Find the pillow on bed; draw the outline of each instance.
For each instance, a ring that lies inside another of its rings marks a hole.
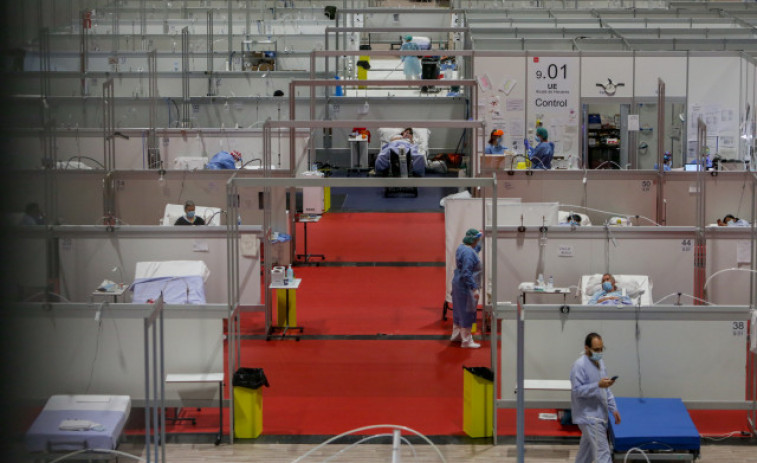
[[[413,135],[415,143],[418,147],[419,153],[425,157],[428,153],[428,148],[430,132],[430,129],[426,128],[413,128]],[[389,142],[393,136],[400,135],[404,128],[379,128],[380,145],[382,146]]]
[[[558,223],[564,224],[568,222],[568,218],[570,214],[578,214],[581,218],[581,226],[588,226],[592,225],[590,219],[588,215],[572,211],[562,211],[561,209],[558,213]]]
[[[586,280],[583,286],[586,295],[590,297],[597,293],[601,288],[601,284],[602,274],[595,274],[591,275],[585,276]]]

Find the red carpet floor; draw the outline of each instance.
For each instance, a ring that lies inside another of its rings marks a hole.
[[[441,315],[445,294],[445,267],[295,267],[296,277],[304,279],[296,294],[297,323],[305,328],[305,334],[329,335],[334,334],[442,334],[451,329],[451,320],[442,323]],[[262,313],[247,313],[242,317],[242,330],[244,334],[264,334],[264,318]]]
[[[326,213],[320,222],[308,225],[308,252],[324,254],[328,262],[445,262],[444,213]],[[304,224],[297,223],[297,254],[304,253]]]
[[[263,367],[272,387],[263,389],[264,403],[264,433],[268,435],[332,435],[363,426],[375,424],[397,424],[411,427],[427,435],[463,435],[462,422],[463,366],[489,365],[488,349],[469,350],[445,341],[323,341],[303,340],[299,342],[289,341],[242,341],[243,366]],[[739,430],[746,431],[746,411],[705,411],[693,410],[689,413],[702,435],[720,435]],[[573,426],[562,426],[554,421],[538,420],[538,413],[551,410],[528,410],[526,416],[527,436],[578,436],[578,429]],[[183,416],[198,416],[198,425],[184,424],[170,426],[168,432],[216,432],[218,423],[217,408],[205,408],[199,414],[193,409],[185,409]],[[512,436],[516,434],[515,410],[503,410],[498,413],[500,435]]]
[[[462,418],[463,366],[489,366],[489,348],[476,350],[462,349],[455,344],[439,340],[317,340],[279,341],[243,340],[241,356],[243,366],[264,368],[272,387],[264,390],[264,435],[331,435],[371,424],[398,424],[408,426],[428,435],[463,435]],[[297,323],[305,327],[305,335],[447,334],[452,321],[441,322],[445,285],[445,267],[349,267],[295,267],[296,275],[304,280],[297,294]],[[327,261],[388,262],[444,262],[444,236],[443,213],[335,213],[325,215],[322,222],[308,226],[310,252],[326,254]],[[746,429],[746,413],[727,411],[692,411],[691,415],[702,434],[716,435]],[[528,410],[527,415],[527,436],[578,436],[577,428],[538,419],[539,410]],[[198,425],[182,424],[169,427],[169,432],[216,432],[218,423],[217,408],[205,408],[199,414],[193,409],[186,409],[183,416],[198,415]],[[263,314],[252,313],[243,316],[243,334],[263,334]],[[500,434],[513,436],[516,431],[514,410],[503,410],[498,413]]]

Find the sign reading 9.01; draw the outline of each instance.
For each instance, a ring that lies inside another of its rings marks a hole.
[[[530,57],[528,64],[528,96],[530,108],[537,113],[558,112],[571,109],[577,111],[578,107],[578,80],[579,62],[577,57]]]

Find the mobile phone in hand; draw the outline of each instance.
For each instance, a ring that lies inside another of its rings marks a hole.
[[[615,377],[614,375],[611,379],[610,377],[611,381],[616,381],[619,377],[617,374]]]

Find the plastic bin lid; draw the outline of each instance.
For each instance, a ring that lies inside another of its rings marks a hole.
[[[493,382],[494,380],[494,373],[490,368],[486,367],[469,367],[463,366],[463,369],[468,371],[472,374],[486,380]]]

